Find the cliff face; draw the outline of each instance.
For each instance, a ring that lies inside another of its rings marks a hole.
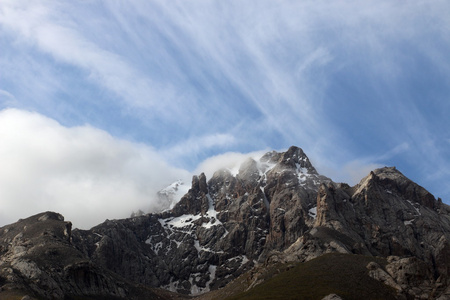
[[[373,171],[358,184],[353,187],[343,184],[330,183],[321,185],[317,195],[317,216],[312,228],[288,249],[284,252],[286,260],[308,260],[328,252],[350,253],[384,257],[388,258],[388,264],[384,270],[380,267],[368,266],[368,269],[377,269],[371,273],[373,277],[396,289],[399,295],[407,297],[436,297],[444,293],[443,299],[449,295],[450,273],[450,208],[423,188],[410,180],[394,168],[385,167]]]
[[[184,294],[198,294],[223,287],[246,271],[276,262],[308,261],[325,253],[334,252],[389,257],[388,267],[368,266],[373,277],[395,288],[399,295],[445,295],[450,282],[450,209],[421,187],[408,179],[393,167],[375,170],[354,187],[335,183],[325,176],[319,175],[303,151],[295,146],[282,153],[269,152],[257,160],[250,158],[242,164],[236,175],[225,169],[219,170],[208,180],[204,174],[193,177],[191,188],[170,211],[121,220],[107,221],[89,230],[70,230],[70,225],[60,215],[48,213],[27,219],[0,229],[1,248],[2,284],[22,283],[36,294],[48,296],[42,290],[54,290],[54,298],[61,298],[63,294],[84,295],[103,294],[121,298],[132,294],[133,283],[148,287],[159,287]],[[56,245],[57,251],[33,252],[37,244]],[[31,271],[35,266],[53,280],[36,279]],[[37,221],[44,215],[52,216],[49,220]],[[22,260],[32,265],[23,269]],[[48,235],[39,232],[55,232]],[[411,292],[413,286],[419,290]]]
[[[395,255],[400,256],[415,256],[423,260],[429,260],[432,256],[435,261],[445,249],[444,244],[448,245],[450,225],[448,211],[448,206],[442,204],[423,188],[409,180],[395,168],[384,168],[373,171],[354,188],[329,186],[321,186],[318,197],[318,214],[315,227],[324,226],[341,232],[352,239],[353,245],[346,245],[349,251],[367,253],[379,256]],[[448,275],[448,271],[442,270],[444,274]]]
[[[108,298],[125,298],[129,296],[133,299],[129,292],[132,286],[121,281],[118,276],[94,263],[71,243],[71,222],[65,222],[62,215],[51,212],[47,212],[21,220],[14,224],[6,226],[0,229],[0,278],[1,286],[0,295],[12,293],[12,295],[24,293],[47,299],[61,299],[79,296],[96,296]]]

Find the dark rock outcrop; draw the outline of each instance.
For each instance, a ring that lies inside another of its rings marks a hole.
[[[71,222],[65,222],[62,215],[52,212],[47,212],[21,220],[16,223],[0,228],[0,299],[4,293],[14,293],[18,295],[48,299],[64,299],[74,297],[87,297],[111,299],[138,299],[134,286],[116,274],[93,263],[91,259],[73,245],[71,231]],[[162,299],[150,290],[144,290],[143,294],[152,299]]]

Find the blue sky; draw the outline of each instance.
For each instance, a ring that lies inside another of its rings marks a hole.
[[[151,200],[157,190],[180,177],[189,183],[191,174],[223,165],[232,164],[243,154],[275,149],[282,150],[294,145],[302,147],[320,172],[335,180],[355,184],[372,169],[382,166],[394,166],[445,202],[450,204],[450,98],[450,5],[448,1],[175,1],[37,1],[5,0],[0,3],[0,125],[1,161],[0,181],[0,225],[47,209],[58,210],[81,227],[91,226],[108,218],[125,217],[136,208],[157,209],[161,204]]]

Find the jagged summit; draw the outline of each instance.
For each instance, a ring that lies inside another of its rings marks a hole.
[[[327,253],[342,253],[350,262],[355,254],[378,258],[367,266],[369,276],[393,288],[395,299],[450,297],[450,208],[392,166],[374,170],[356,185],[339,184],[318,173],[301,148],[292,147],[284,152],[268,152],[260,158],[249,158],[240,165],[236,172],[227,169],[217,170],[210,179],[202,173],[193,177],[191,187],[171,209],[164,212],[105,222],[89,230],[63,231],[69,226],[59,214],[47,213],[32,218],[33,222],[26,223],[20,222],[0,229],[0,284],[24,288],[41,297],[49,297],[47,290],[55,285],[52,298],[60,299],[62,295],[115,297],[119,299],[140,299],[141,288],[157,287],[183,294],[197,295],[224,288],[245,272],[246,289],[263,281],[272,266],[310,261]],[[44,245],[55,245],[54,249],[63,249],[72,255],[64,257],[36,249],[45,249]],[[182,187],[181,183],[175,183],[160,193],[164,197],[174,196],[174,190]],[[160,294],[160,299],[170,298]],[[59,263],[51,263],[54,257]]]
[[[274,154],[271,159],[274,163],[274,158],[276,157],[278,158],[276,162],[282,166],[299,169],[303,171],[303,173],[306,173],[318,175],[317,171],[312,165],[308,157],[301,148],[295,146],[291,146],[286,152]],[[265,160],[267,154],[260,159]]]

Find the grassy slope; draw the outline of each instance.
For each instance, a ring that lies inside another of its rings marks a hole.
[[[246,292],[230,297],[226,300],[255,299],[321,299],[325,296],[333,293],[338,295],[347,300],[356,299],[395,299],[395,291],[368,276],[368,271],[365,266],[371,261],[375,261],[381,265],[385,265],[385,260],[381,258],[377,258],[358,255],[340,254],[326,254],[318,258],[305,263],[299,264],[295,267],[274,277]]]

